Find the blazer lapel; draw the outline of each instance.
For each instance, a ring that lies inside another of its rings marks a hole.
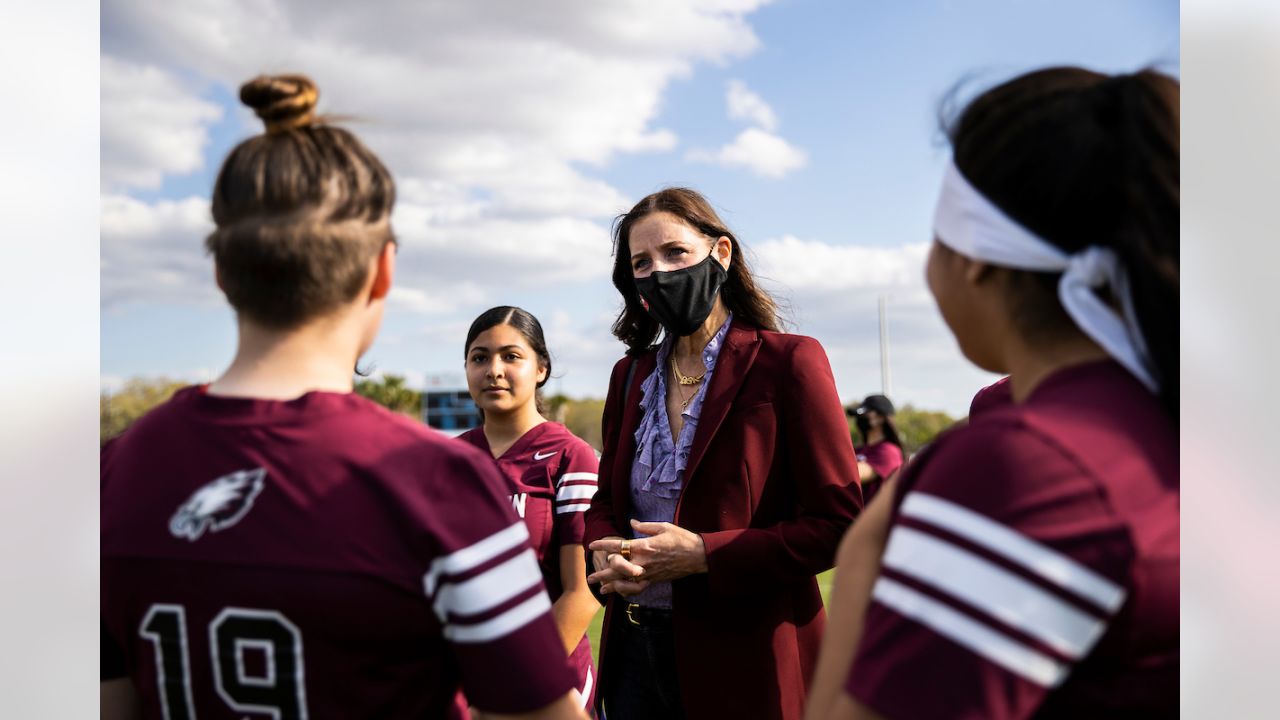
[[[735,320],[727,334],[725,344],[721,349],[702,407],[691,448],[689,460],[684,473],[684,486],[688,485],[706,451],[709,444],[725,417],[758,352],[761,343],[757,330],[739,325]]]
[[[656,367],[656,351],[648,351],[633,360],[635,369],[632,377],[630,389],[623,401],[619,443],[615,458],[612,485],[615,508],[630,508],[630,497],[631,469],[637,452],[635,434],[643,418],[640,403],[643,396],[642,385]]]

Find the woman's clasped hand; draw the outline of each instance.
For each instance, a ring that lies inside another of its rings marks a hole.
[[[668,522],[641,522],[633,519],[630,524],[635,532],[647,536],[631,540],[615,536],[603,538],[590,544],[595,572],[587,578],[589,583],[600,583],[602,595],[614,592],[624,596],[634,595],[644,590],[652,582],[670,581],[707,571],[705,544],[699,535]],[[630,559],[624,558],[622,552],[624,542],[629,549]]]

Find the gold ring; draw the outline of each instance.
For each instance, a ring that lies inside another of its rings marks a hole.
[[[630,540],[625,539],[621,541],[619,553],[624,560],[630,560],[631,556]]]

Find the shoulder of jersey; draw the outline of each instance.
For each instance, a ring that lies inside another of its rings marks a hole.
[[[188,404],[195,394],[200,392],[199,386],[191,385],[179,389],[167,400],[157,405],[147,412],[122,433],[112,440],[112,444],[118,444],[126,438],[144,434],[150,430],[153,425],[158,429],[162,430],[169,427],[169,422],[174,414],[183,412],[184,406]]]
[[[590,445],[567,428],[559,423],[551,423],[548,432],[544,437],[539,449],[546,451],[554,449],[559,452],[569,453],[578,452],[594,452]]]
[[[932,475],[942,468],[945,475],[959,473],[964,477],[969,477],[969,470],[978,470],[978,475],[987,475],[989,480],[997,467],[1007,467],[1006,459],[1021,455],[1020,448],[1042,448],[1043,444],[1032,439],[1034,435],[1015,413],[992,412],[977,422],[947,429],[938,435],[915,455],[909,465],[917,467],[916,475],[925,474]]]
[[[380,421],[379,430],[380,440],[396,444],[395,440],[386,436],[385,429],[388,425],[405,434],[402,440],[411,451],[438,458],[442,456],[461,456],[471,461],[492,460],[472,443],[445,434],[416,419],[390,410],[366,398],[357,398],[359,408],[366,411]]]
[[[367,398],[360,396],[352,396],[353,409],[365,412],[408,432],[431,441],[447,442],[452,439],[419,420],[393,411]]]
[[[476,441],[477,436],[483,433],[483,429],[480,427],[476,427],[463,432],[455,436],[453,439],[462,443],[479,447],[479,445]]]

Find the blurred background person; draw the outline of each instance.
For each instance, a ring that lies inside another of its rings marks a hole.
[[[774,300],[757,285],[738,240],[701,195],[685,188],[668,188],[644,198],[616,222],[613,279],[624,303],[613,330],[629,351],[613,370],[604,412],[600,486],[587,513],[587,536],[595,572],[590,578],[607,600],[601,651],[601,696],[609,720],[697,718],[799,719],[825,618],[815,575],[830,567],[839,539],[861,508],[856,460],[826,353],[815,339],[779,332]]]
[[[847,414],[853,417],[861,440],[855,447],[860,479],[865,503],[869,502],[885,481],[902,466],[904,459],[903,445],[893,419],[895,412],[893,404],[884,394],[874,394],[866,397],[861,404],[847,409]]]
[[[577,700],[584,709],[592,708],[596,686],[591,647],[585,632],[600,607],[588,586],[583,534],[583,515],[596,490],[598,461],[594,449],[563,426],[544,418],[539,391],[551,376],[552,363],[541,324],[536,317],[519,307],[501,306],[488,309],[472,322],[464,346],[466,376],[470,394],[482,413],[483,424],[458,437],[492,457],[509,486],[513,508],[525,522],[552,605],[552,611],[565,648],[577,676]]]
[[[352,368],[376,338],[395,269],[396,245],[390,222],[396,189],[387,168],[353,134],[315,118],[317,87],[303,75],[256,78],[241,87],[240,98],[265,122],[265,132],[239,143],[224,161],[214,186],[212,213],[216,228],[206,241],[219,285],[236,314],[239,341],[233,363],[210,385],[184,388],[103,448],[101,455],[101,665],[102,717],[224,717],[268,714],[281,720],[311,717],[445,717],[461,684],[474,705],[500,717],[583,718],[570,694],[575,685],[529,540],[490,458],[353,393]]]
[[[831,604],[832,616],[811,698],[809,718],[1056,717],[1177,717],[1179,710],[1179,114],[1179,82],[1154,70],[1110,76],[1070,66],[1033,71],[992,88],[969,103],[949,127],[953,153],[940,192],[926,274],[931,293],[965,356],[984,370],[1008,374],[1007,383],[990,388],[967,426],[945,433],[912,460],[842,542]]]

